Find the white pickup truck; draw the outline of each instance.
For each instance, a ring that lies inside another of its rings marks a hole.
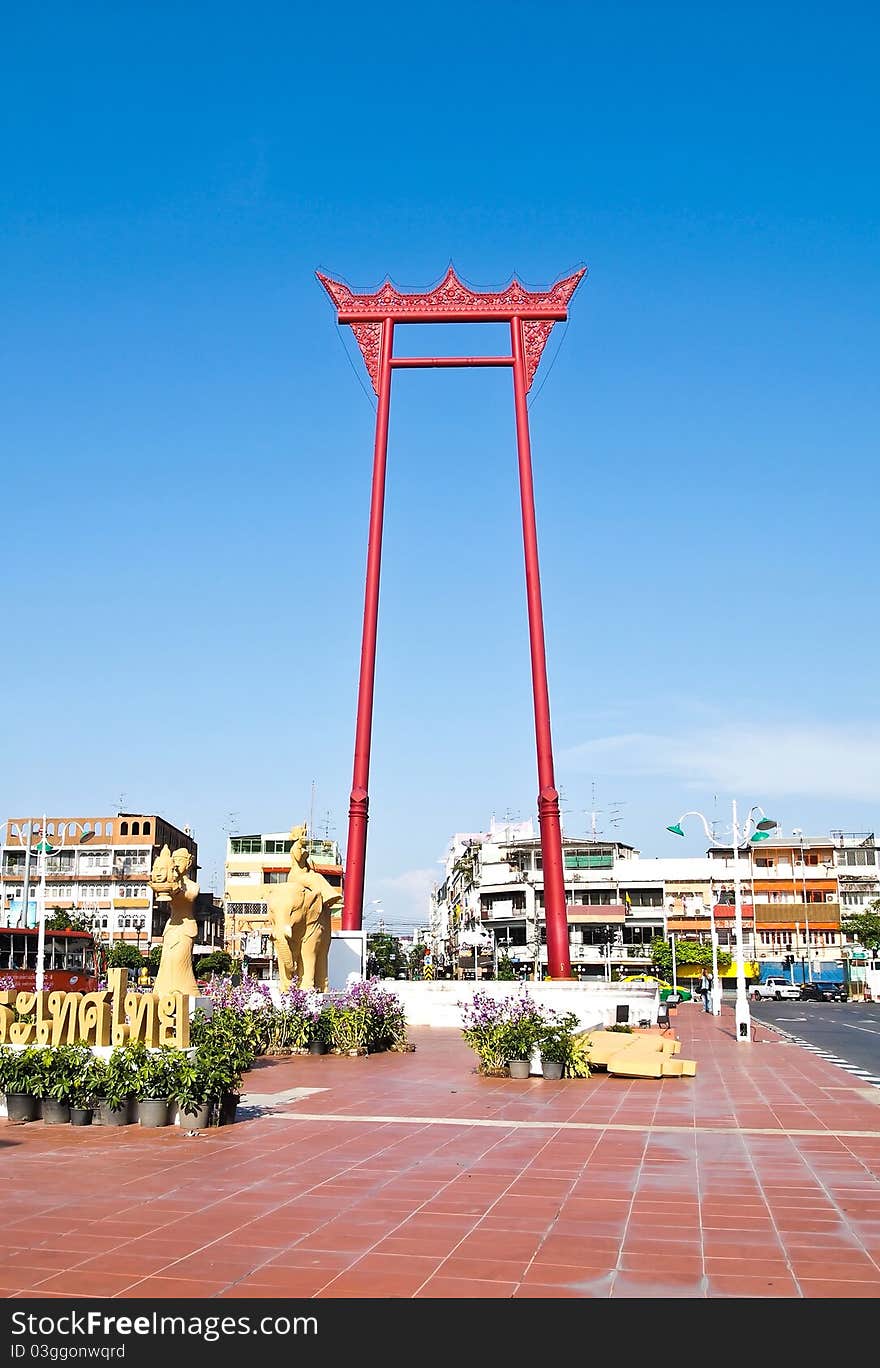
[[[769,977],[762,982],[753,984],[749,987],[749,994],[753,1000],[800,1000],[800,988],[783,977]]]

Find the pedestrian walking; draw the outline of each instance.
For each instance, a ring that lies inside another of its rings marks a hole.
[[[710,998],[712,986],[711,981],[704,970],[701,976],[698,990],[703,1002],[704,1009],[707,1013],[711,1013],[712,1009]]]

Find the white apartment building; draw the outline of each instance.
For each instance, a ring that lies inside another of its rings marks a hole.
[[[97,938],[107,945],[124,940],[147,952],[153,942],[161,940],[168,911],[156,903],[148,879],[154,860],[166,843],[171,850],[185,848],[193,855],[192,876],[197,877],[198,848],[189,827],[179,828],[156,814],[118,813],[114,816],[63,816],[9,818],[3,825],[5,839],[0,849],[0,919],[4,928],[36,928],[45,860],[45,901],[47,917],[58,911],[76,914],[89,922]],[[217,919],[196,909],[201,929],[196,951],[217,948],[212,926]]]
[[[710,942],[713,922],[721,950],[734,951],[734,851],[712,847],[705,856],[648,858],[621,841],[563,837],[563,858],[572,972],[584,978],[646,971],[653,937],[673,935]],[[754,976],[761,966],[782,965],[793,955],[799,976],[839,975],[848,940],[841,931],[841,917],[880,896],[880,867],[873,833],[834,832],[824,837],[780,836],[740,851],[737,863],[741,887],[744,957]],[[459,972],[471,969],[476,961],[490,966],[505,954],[524,977],[539,973],[547,961],[540,838],[533,822],[493,823],[486,832],[457,834],[451,841],[445,861],[445,877],[431,897],[431,943],[436,961]]]

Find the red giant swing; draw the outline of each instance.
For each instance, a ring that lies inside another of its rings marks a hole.
[[[515,278],[502,292],[483,293],[470,290],[450,268],[440,284],[425,293],[402,294],[388,281],[374,294],[357,294],[340,282],[318,272],[318,278],[336,306],[339,324],[351,327],[378,397],[353,776],[350,799],[343,929],[358,930],[362,923],[368,808],[368,791],[389,412],[393,371],[418,367],[510,367],[513,377],[539,787],[538,808],[543,863],[548,969],[551,979],[571,979],[558,794],[555,786],[527,404],[526,398],[554,323],[567,320],[570,299],[585,274],[584,268],[557,282],[547,291],[529,292]],[[509,322],[512,353],[500,356],[406,358],[393,356],[395,326],[401,324]]]

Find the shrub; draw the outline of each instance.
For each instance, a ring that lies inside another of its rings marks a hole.
[[[470,1002],[460,1004],[463,1012],[463,1034],[466,1041],[479,1055],[479,1071],[486,1074],[502,1074],[511,1059],[529,1058],[540,1036],[543,1020],[540,1011],[525,988],[514,997],[496,999],[483,992],[476,992]]]

